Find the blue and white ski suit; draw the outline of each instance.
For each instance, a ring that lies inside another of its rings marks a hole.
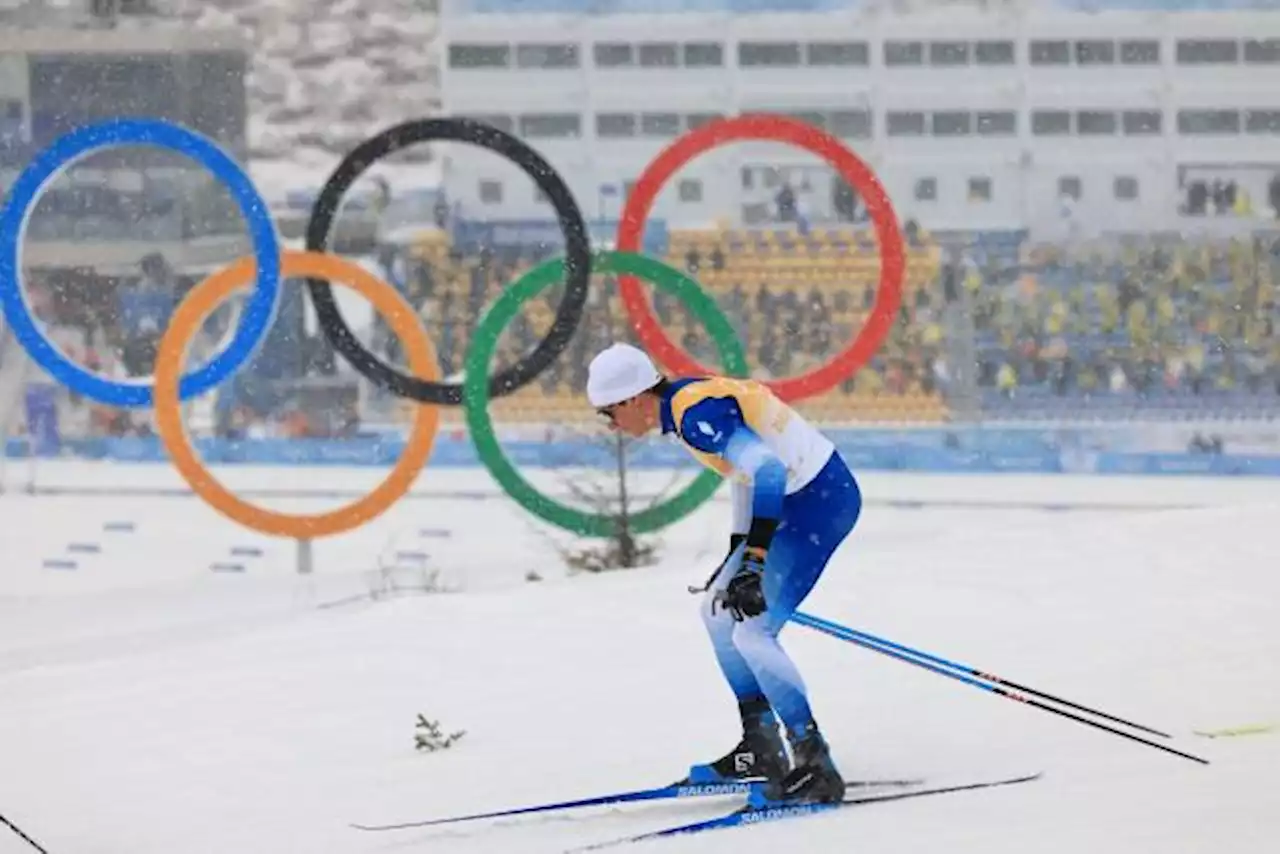
[[[855,526],[862,506],[858,483],[830,440],[757,381],[707,377],[672,381],[661,403],[661,430],[679,440],[699,462],[725,475],[732,482],[733,534],[745,536],[712,584],[702,611],[720,667],[739,702],[764,696],[790,733],[801,733],[813,719],[800,672],[778,642],[778,634],[818,580],[835,550]],[[761,615],[737,623],[721,604],[713,607],[716,594],[724,589],[740,565],[744,547],[762,544],[767,548],[763,581],[767,610]]]

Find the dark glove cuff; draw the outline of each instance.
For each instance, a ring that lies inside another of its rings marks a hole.
[[[752,521],[750,528],[746,536],[745,541],[747,548],[766,552],[769,548],[775,532],[779,525],[779,520],[755,517]]]

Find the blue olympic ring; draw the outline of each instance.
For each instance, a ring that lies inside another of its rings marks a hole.
[[[179,397],[183,401],[215,387],[244,365],[253,355],[274,320],[281,291],[280,244],[268,207],[249,177],[219,145],[198,133],[162,120],[135,118],[110,120],[76,129],[55,140],[29,163],[11,189],[8,202],[0,214],[0,308],[31,359],[66,387],[92,400],[113,406],[141,408],[153,406],[153,380],[118,382],[101,377],[68,360],[40,328],[24,295],[22,281],[22,246],[26,227],[38,197],[48,184],[75,161],[103,148],[127,144],[151,145],[188,156],[212,172],[229,189],[248,224],[257,266],[256,287],[242,310],[235,335],[226,349],[200,368],[180,380]]]

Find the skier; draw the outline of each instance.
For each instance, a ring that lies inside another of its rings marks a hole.
[[[702,613],[719,665],[738,702],[744,735],[737,747],[713,763],[692,766],[687,784],[764,779],[766,801],[833,802],[843,798],[846,787],[812,714],[801,675],[778,641],[778,634],[818,580],[835,550],[855,526],[862,506],[857,481],[831,441],[759,382],[711,376],[665,379],[643,351],[619,342],[600,352],[589,365],[587,395],[592,406],[617,430],[637,439],[656,429],[680,442],[700,462],[732,480],[733,524],[728,554],[704,587],[690,590],[706,593]],[[794,762],[788,760],[778,722],[785,726]]]

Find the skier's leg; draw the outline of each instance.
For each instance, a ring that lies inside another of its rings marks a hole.
[[[812,718],[806,687],[796,665],[779,642],[779,632],[821,573],[822,565],[814,562],[815,555],[792,535],[796,531],[784,522],[775,535],[765,567],[764,592],[768,609],[764,614],[735,624],[732,635],[733,645],[789,733],[802,729]]]
[[[786,779],[771,787],[768,797],[837,800],[844,795],[844,783],[829,754],[828,747],[812,715],[803,679],[777,638],[781,630],[817,582],[836,549],[855,525],[862,505],[855,480],[837,455],[814,483],[788,498],[783,521],[774,537],[765,566],[764,589],[767,606],[766,613],[735,625],[733,644],[747,662],[770,703],[787,728],[796,767]]]
[[[738,745],[721,758],[709,763],[691,767],[688,778],[689,782],[712,782],[726,779],[763,778],[776,779],[787,773],[788,761],[777,719],[750,666],[733,642],[735,622],[723,606],[713,607],[715,597],[727,584],[733,572],[726,570],[715,579],[703,603],[702,616],[719,666],[737,702],[742,725],[742,737]],[[737,565],[734,559],[728,566]]]
[[[763,692],[752,669],[734,643],[733,637],[736,624],[729,612],[722,606],[717,606],[716,597],[724,589],[733,573],[731,567],[736,566],[740,559],[742,546],[727,562],[727,567],[715,578],[702,603],[701,615],[709,636],[717,662],[729,686],[739,703],[764,696]]]
[[[733,645],[750,669],[770,704],[793,735],[801,732],[813,721],[804,684],[797,668],[779,642],[778,635],[821,576],[835,551],[855,526],[861,507],[860,493],[851,473],[837,454],[811,485],[787,498],[783,518],[769,550],[763,582],[767,611],[762,615],[733,625]]]

